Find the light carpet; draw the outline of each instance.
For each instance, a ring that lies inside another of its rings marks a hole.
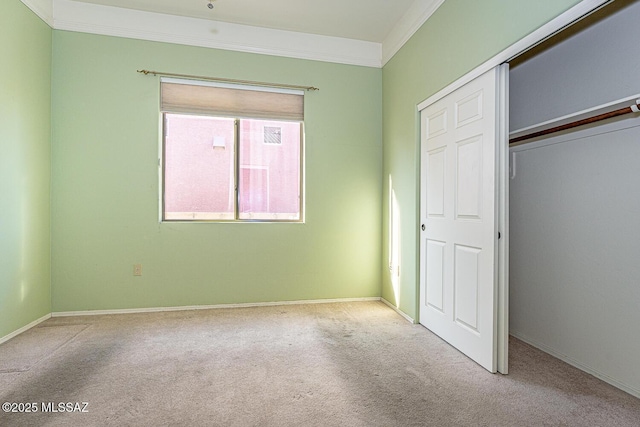
[[[411,324],[380,302],[359,302],[98,316],[53,318],[0,346],[0,360],[12,360],[11,352],[28,342],[31,350],[22,349],[24,371],[0,374],[0,402],[37,403],[38,413],[0,413],[0,426],[582,426],[640,426],[640,400],[517,340],[510,340],[510,375],[490,374],[423,327]],[[60,403],[88,402],[85,413],[41,412]],[[60,345],[60,334],[52,334],[59,327],[77,333]]]

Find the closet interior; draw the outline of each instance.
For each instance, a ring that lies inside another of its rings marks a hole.
[[[510,160],[509,183],[510,248],[509,305],[511,334],[640,398],[640,112],[640,44],[635,33],[640,21],[640,1],[617,0],[511,61],[509,81]],[[611,113],[592,122],[591,117]],[[578,121],[578,127],[567,126]]]

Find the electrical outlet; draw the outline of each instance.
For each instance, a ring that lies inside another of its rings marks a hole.
[[[140,264],[134,264],[133,271],[133,275],[136,276],[142,276],[142,265]]]

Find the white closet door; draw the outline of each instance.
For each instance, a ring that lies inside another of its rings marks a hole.
[[[497,170],[499,154],[497,141],[503,133],[500,129],[500,71],[497,67],[430,105],[421,112],[422,135],[421,150],[420,317],[422,324],[491,372],[497,371],[498,259],[498,187]]]

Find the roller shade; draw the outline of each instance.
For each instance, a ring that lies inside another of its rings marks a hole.
[[[201,114],[237,117],[302,121],[304,117],[304,93],[300,91],[214,83],[172,79],[161,79],[161,108],[162,112]]]

